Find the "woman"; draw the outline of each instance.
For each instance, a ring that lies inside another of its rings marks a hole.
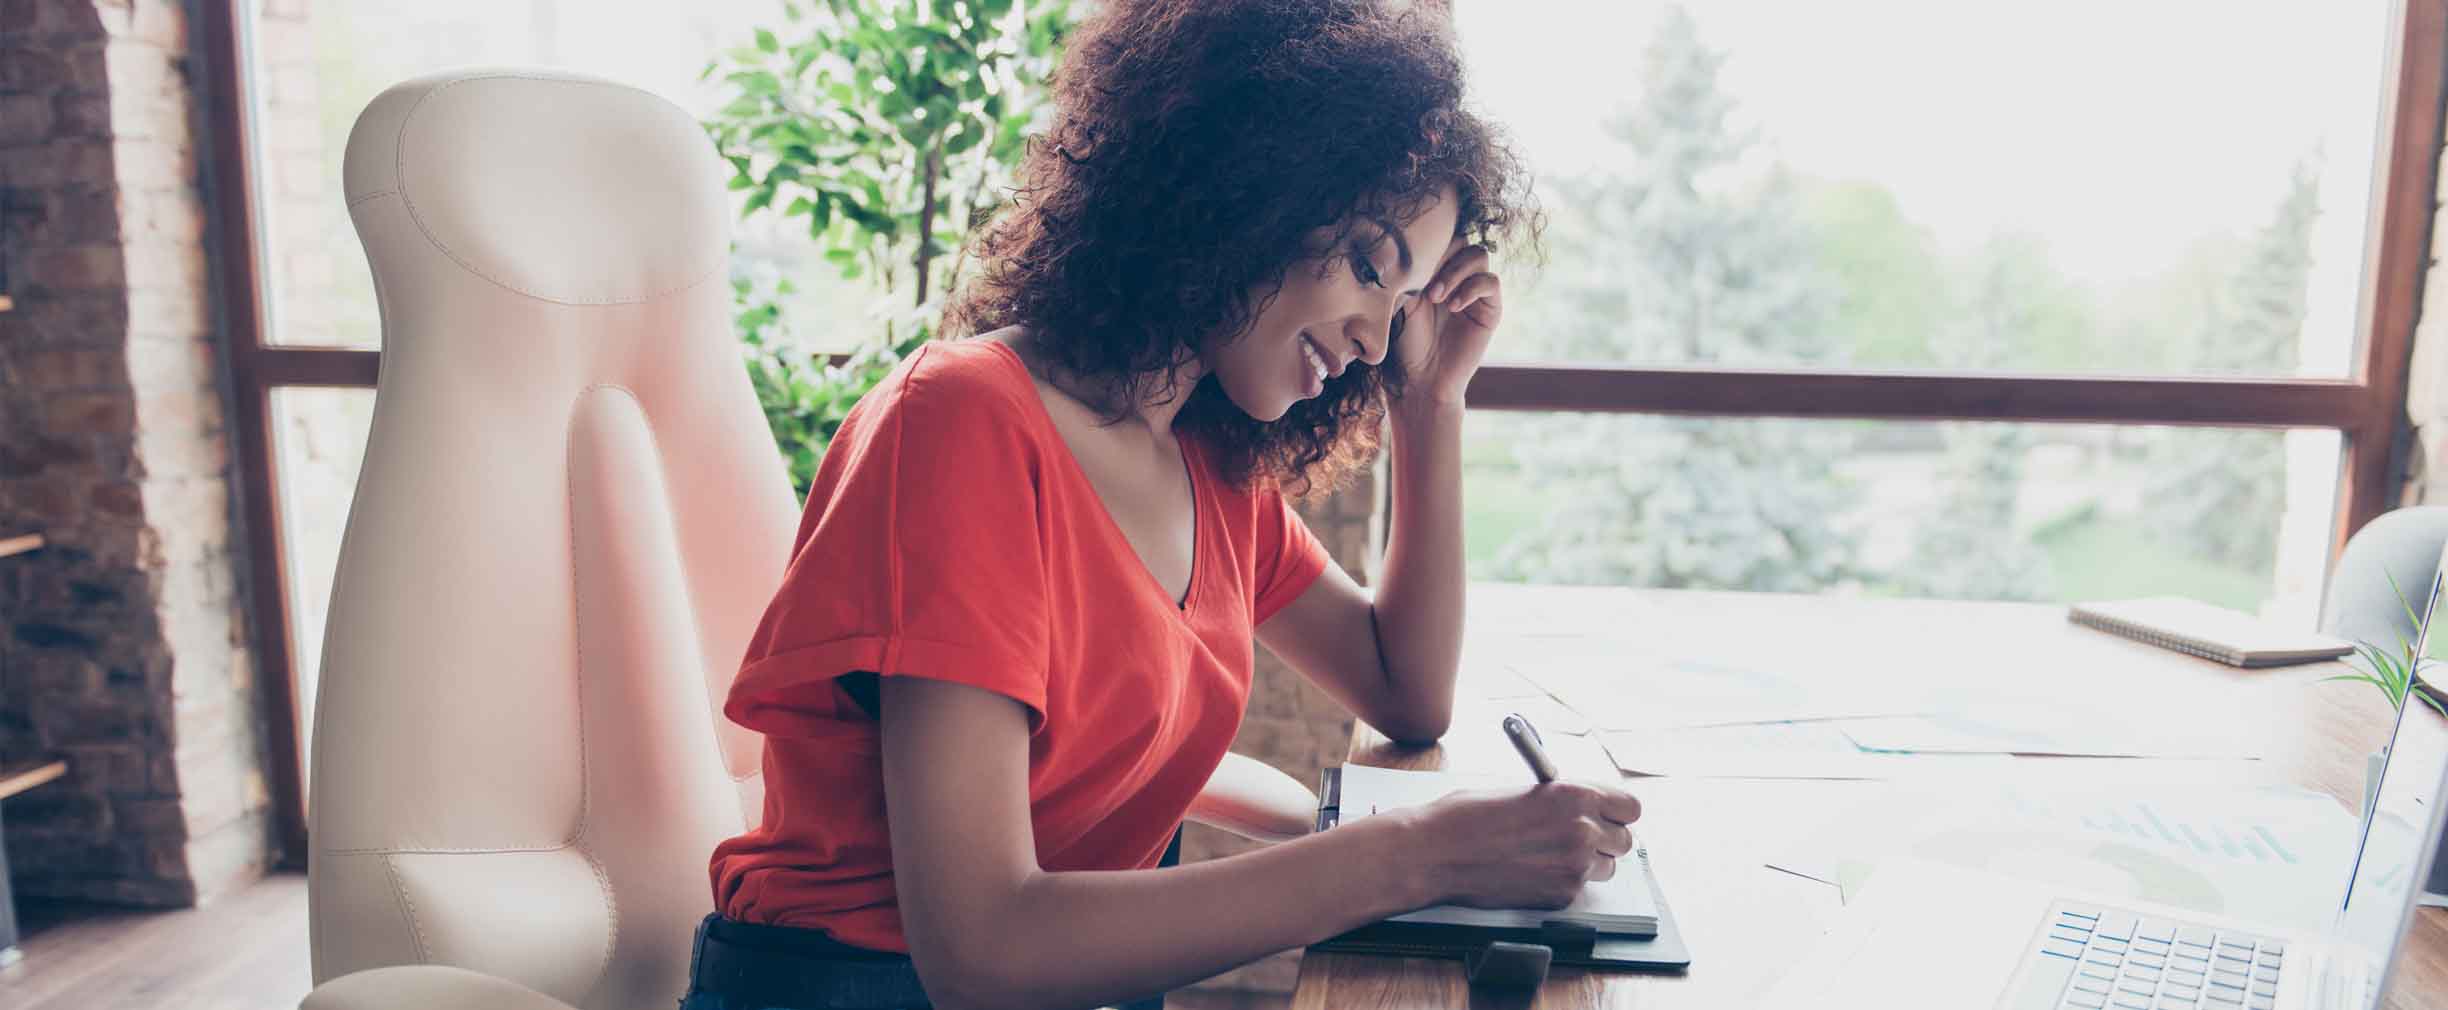
[[[1195,866],[1155,867],[1234,735],[1249,688],[1252,635],[1391,737],[1432,741],[1449,727],[1464,611],[1459,444],[1463,393],[1503,313],[1488,242],[1531,229],[1525,178],[1487,124],[1461,109],[1461,64],[1437,9],[1362,0],[1113,0],[1074,35],[1055,92],[1055,122],[1033,148],[1012,205],[974,241],[981,271],[948,312],[947,331],[973,338],[929,344],[860,403],[835,439],[813,488],[784,584],[756,632],[725,712],[767,736],[764,822],[713,854],[717,915],[702,934],[690,1010],[833,1006],[1082,1006],[1143,996],[1430,903],[1557,907],[1629,849],[1638,803],[1621,791],[1569,784],[1465,796]],[[1368,458],[1381,425],[1391,431],[1395,514],[1383,577],[1373,597],[1338,569],[1285,503],[1284,491],[1318,493]]]

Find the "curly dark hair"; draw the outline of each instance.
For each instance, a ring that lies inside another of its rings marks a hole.
[[[1164,390],[1171,369],[1194,360],[1204,339],[1241,339],[1292,268],[1326,269],[1356,221],[1369,214],[1407,223],[1451,186],[1459,199],[1457,235],[1489,246],[1525,233],[1534,247],[1540,220],[1523,166],[1496,127],[1463,108],[1463,66],[1441,5],[1374,0],[1111,0],[1078,28],[1053,83],[1053,124],[1032,141],[1010,203],[971,240],[981,270],[952,298],[944,332],[967,336],[1020,324],[1051,364],[1080,380],[1109,424]],[[1199,382],[1177,417],[1176,430],[1197,438],[1236,486],[1270,478],[1300,496],[1327,493],[1374,454],[1387,402],[1405,386],[1398,352],[1390,349],[1382,366],[1351,368],[1274,422],[1258,422],[1231,404],[1212,375]],[[1323,246],[1312,234],[1339,228]]]

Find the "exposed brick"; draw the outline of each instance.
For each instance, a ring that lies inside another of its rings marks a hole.
[[[45,424],[54,432],[82,431],[108,435],[125,435],[133,433],[135,420],[134,405],[131,395],[125,392],[76,392],[55,394],[45,401]]]
[[[24,349],[18,357],[13,372],[17,381],[50,390],[84,390],[125,389],[128,385],[128,370],[124,355],[114,350],[90,347],[37,347]]]
[[[54,129],[54,110],[52,97],[38,94],[0,95],[0,147],[33,143],[50,137]]]
[[[81,631],[45,622],[21,622],[14,627],[16,641],[39,648],[62,648],[82,651],[91,649],[97,644],[97,640]]]
[[[111,136],[110,105],[107,96],[93,95],[61,94],[53,97],[54,137],[61,138],[103,139]]]
[[[50,191],[44,205],[46,216],[54,226],[57,245],[116,244],[122,236],[120,201],[113,190],[99,186],[64,186]]]
[[[99,185],[111,182],[112,154],[109,143],[87,139],[74,139],[33,146],[0,147],[0,172],[10,179],[10,187],[45,187],[63,185]]]
[[[143,499],[140,491],[133,482],[114,482],[94,486],[87,495],[90,508],[99,515],[107,517],[126,518],[140,518],[143,514]]]
[[[55,292],[45,296],[29,296],[22,300],[14,311],[0,315],[0,325],[24,327],[32,340],[53,344],[92,344],[115,345],[124,341],[128,331],[128,307],[124,294],[113,292]]]
[[[31,256],[25,264],[25,282],[30,292],[48,289],[71,291],[106,291],[123,287],[127,282],[125,263],[119,246],[93,245],[43,251]]]

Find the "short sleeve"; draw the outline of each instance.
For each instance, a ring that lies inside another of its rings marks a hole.
[[[1050,659],[1045,562],[1038,520],[1038,482],[1043,456],[1007,387],[959,361],[945,362],[931,347],[860,403],[829,449],[809,497],[792,560],[753,637],[724,710],[736,723],[772,736],[812,738],[863,720],[835,679],[854,670],[965,683],[1008,696],[1028,706],[1032,733],[1042,724]]]
[[[1332,562],[1331,555],[1279,491],[1270,487],[1256,494],[1255,553],[1256,568],[1255,591],[1251,612],[1253,626],[1261,625],[1307,590]]]

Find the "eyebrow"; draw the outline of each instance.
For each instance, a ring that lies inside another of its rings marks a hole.
[[[1366,218],[1382,229],[1385,234],[1393,240],[1399,253],[1399,261],[1398,270],[1406,272],[1413,266],[1412,254],[1406,239],[1402,233],[1381,216],[1370,213]]]

